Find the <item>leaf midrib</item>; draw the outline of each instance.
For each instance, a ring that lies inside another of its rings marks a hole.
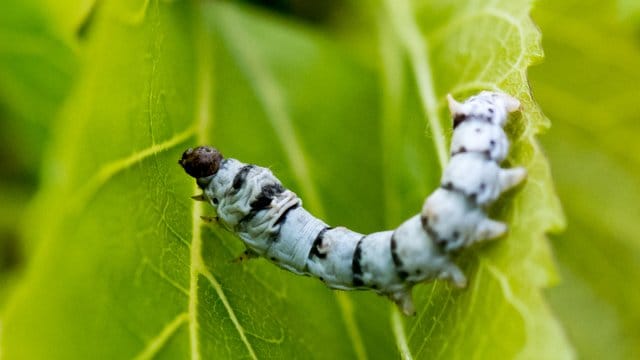
[[[222,302],[241,340],[245,346],[249,355],[253,359],[257,359],[254,349],[246,336],[245,331],[235,314],[220,284],[207,267],[202,256],[202,235],[201,231],[202,223],[200,216],[204,214],[202,202],[194,201],[192,209],[192,237],[190,253],[190,279],[188,312],[189,316],[189,331],[191,359],[199,360],[201,356],[199,347],[198,304],[198,278],[202,275],[207,279]],[[213,51],[210,39],[202,17],[198,17],[196,22],[195,35],[195,41],[199,49],[196,74],[197,80],[196,107],[197,111],[195,120],[198,129],[196,139],[198,144],[208,144],[211,140],[209,131],[213,122],[212,101],[214,80],[212,72],[213,64]],[[201,190],[194,184],[194,192]]]
[[[286,156],[294,177],[300,185],[302,194],[310,208],[321,218],[325,218],[325,212],[316,186],[311,178],[306,153],[301,145],[295,132],[291,118],[287,111],[283,91],[266,67],[262,65],[252,53],[252,48],[243,45],[251,43],[246,36],[238,26],[239,20],[232,11],[224,11],[218,17],[223,20],[221,26],[225,27],[229,43],[247,80],[264,108],[267,119],[274,130]],[[333,292],[336,299],[348,334],[352,343],[356,357],[361,360],[367,360],[367,356],[363,340],[353,313],[353,303],[347,294],[343,292]]]

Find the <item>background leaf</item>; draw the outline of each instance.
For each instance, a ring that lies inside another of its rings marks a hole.
[[[340,358],[393,357],[398,355],[420,357],[569,357],[572,349],[539,292],[555,278],[544,231],[563,226],[546,163],[533,137],[548,125],[529,94],[525,73],[528,65],[540,57],[539,34],[529,18],[530,2],[461,3],[388,2],[358,14],[372,17],[369,41],[356,45],[375,60],[352,59],[353,49],[342,49],[333,38],[303,26],[241,6],[222,3],[104,1],[88,8],[71,6],[69,20],[63,21],[60,8],[52,15],[63,29],[82,29],[82,67],[56,127],[42,173],[44,181],[29,220],[40,245],[24,281],[3,314],[0,349],[8,358],[133,357],[324,357],[327,353]],[[241,267],[228,262],[243,249],[239,240],[217,228],[202,227],[199,216],[210,210],[187,199],[196,189],[175,163],[183,149],[197,143],[213,143],[227,155],[269,167],[304,200],[308,209],[335,225],[345,225],[364,233],[394,226],[416,212],[437,183],[451,130],[443,97],[449,92],[460,98],[483,89],[499,89],[521,98],[525,109],[507,127],[514,145],[507,165],[526,165],[531,173],[527,184],[498,203],[491,214],[510,223],[510,236],[459,258],[473,285],[463,292],[438,283],[418,287],[415,295],[420,316],[404,320],[386,300],[369,293],[331,292],[316,280],[288,274],[260,259]]]
[[[16,1],[6,0],[0,7],[0,202],[0,307],[18,280],[26,260],[36,244],[26,241],[21,231],[26,206],[37,185],[37,179],[44,147],[49,137],[50,124],[70,89],[73,79],[73,67],[77,63],[71,44],[47,16],[46,11],[37,0]]]
[[[348,124],[342,134],[378,135],[368,127],[375,114],[376,95],[373,75],[340,58],[340,52],[318,38],[301,30],[285,29],[279,23],[219,5],[198,9],[222,24],[209,36],[203,26],[192,27],[191,20],[203,23],[188,3],[150,3],[148,8],[110,2],[101,7],[87,43],[87,64],[60,122],[58,142],[53,147],[45,172],[51,174],[34,213],[51,213],[40,221],[42,244],[25,283],[6,312],[5,353],[10,357],[80,357],[97,354],[106,358],[152,354],[161,348],[163,357],[194,352],[204,357],[273,356],[283,357],[298,354],[320,354],[331,343],[333,355],[352,358],[365,351],[350,308],[351,301],[326,289],[321,284],[287,274],[261,261],[244,267],[228,263],[241,248],[237,239],[203,230],[205,242],[200,242],[200,222],[187,195],[194,191],[192,183],[175,164],[184,148],[196,141],[214,141],[223,149],[247,160],[270,165],[297,190],[308,193],[309,175],[301,176],[283,160],[298,154],[286,154],[273,130],[286,132],[294,115],[312,128],[300,132],[316,136],[333,130],[321,121]],[[344,153],[366,152],[362,162],[377,165],[365,142],[346,142],[334,152],[314,153],[331,171],[317,170],[317,178],[332,182],[347,166]],[[288,88],[292,97],[313,86],[316,96],[291,100],[295,107],[273,101],[261,86],[272,86],[275,76]],[[225,36],[243,36],[258,46],[260,36],[278,40],[290,49],[259,48],[237,49]],[[385,344],[386,353],[393,354],[389,325],[369,328],[366,342]],[[383,313],[388,303],[370,301],[372,314]],[[375,198],[359,191],[361,207],[371,206]],[[350,199],[340,199],[335,207],[345,208]],[[258,73],[249,61],[255,61],[260,60]],[[323,125],[320,133],[314,132],[313,125]],[[362,190],[380,188],[368,183]],[[54,203],[58,213],[46,211]],[[287,69],[298,68],[295,78]],[[214,133],[220,140],[204,139]],[[340,102],[333,101],[333,95],[341,95]],[[37,340],[41,346],[27,346]]]
[[[548,292],[550,302],[566,329],[581,358],[610,358],[627,359],[640,357],[640,292],[632,279],[640,279],[640,206],[640,160],[637,137],[640,130],[638,122],[640,90],[637,85],[640,80],[640,45],[632,29],[621,26],[614,4],[595,1],[569,1],[563,2],[543,1],[533,14],[545,35],[546,62],[532,69],[531,78],[536,97],[555,124],[552,130],[543,140],[554,169],[554,178],[568,218],[568,230],[553,241],[563,280],[561,284]]]
[[[49,124],[70,88],[73,78],[73,68],[76,62],[70,43],[46,14],[39,1],[34,0],[11,1],[3,5],[3,10],[0,14],[0,96],[0,113],[5,121],[0,122],[3,162],[13,162],[15,167],[24,168],[28,175],[35,174],[40,166],[39,160],[48,134]],[[12,168],[5,166],[3,170]]]

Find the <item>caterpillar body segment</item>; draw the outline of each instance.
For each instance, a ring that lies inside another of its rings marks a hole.
[[[314,276],[331,288],[343,290],[370,289],[393,300],[406,315],[415,313],[410,289],[416,284],[437,279],[447,280],[457,287],[464,287],[468,283],[465,275],[451,259],[451,254],[474,243],[499,237],[508,230],[505,224],[488,218],[484,209],[505,191],[522,182],[526,176],[525,168],[501,169],[498,164],[507,156],[509,143],[503,128],[509,113],[519,108],[519,101],[505,94],[484,91],[461,104],[448,96],[454,129],[451,148],[452,158],[444,171],[440,187],[427,198],[421,212],[402,223],[396,229],[368,234],[362,234],[343,227],[332,227],[310,214],[302,205],[301,199],[293,192],[285,188],[269,169],[224,157],[215,148],[203,146],[185,151],[179,162],[188,174],[194,177],[204,193],[194,196],[194,200],[206,201],[217,210],[217,222],[239,236],[248,248],[239,260],[261,256],[294,273]]]
[[[483,205],[489,204],[496,200],[504,191],[508,190],[522,181],[526,175],[526,171],[522,168],[506,169],[500,168],[497,163],[493,161],[483,153],[473,152],[460,153],[452,157],[443,174],[441,183],[444,188],[462,193],[468,197],[472,198],[476,204]]]
[[[461,123],[471,118],[475,120],[484,121],[502,127],[506,122],[509,113],[516,111],[520,108],[520,102],[516,99],[504,93],[487,91],[483,91],[469,98],[463,103],[459,103],[448,93],[447,98],[450,111],[453,118],[453,124],[454,130]]]
[[[452,96],[448,95],[449,108],[454,121],[454,132],[451,148],[452,157],[443,174],[440,188],[426,199],[421,213],[424,229],[448,251],[454,251],[480,241],[489,240],[503,235],[507,230],[506,224],[489,219],[483,209],[498,198],[500,194],[521,183],[526,177],[526,169],[521,167],[510,169],[501,169],[498,164],[507,156],[509,143],[502,128],[506,122],[509,113],[519,109],[520,104],[518,100],[506,94],[495,92],[483,91],[462,103],[457,102]]]
[[[485,121],[465,121],[458,125],[453,134],[451,142],[451,156],[461,153],[470,152],[483,153],[490,159],[497,162],[501,162],[506,158],[509,147],[509,141],[502,127],[493,124]]]

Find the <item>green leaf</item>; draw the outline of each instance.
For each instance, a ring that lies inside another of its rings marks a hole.
[[[540,56],[539,35],[528,17],[529,2],[504,2],[491,5],[436,3],[424,5],[390,1],[375,12],[377,40],[367,45],[380,55],[380,68],[371,68],[355,61],[329,38],[303,27],[237,5],[203,2],[105,2],[95,11],[83,54],[84,63],[76,86],[63,111],[43,171],[45,182],[31,213],[40,246],[24,281],[3,314],[0,352],[10,358],[113,358],[134,357],[200,358],[277,357],[393,358],[398,355],[421,357],[566,357],[571,350],[539,291],[555,277],[543,232],[560,227],[562,220],[545,163],[533,136],[547,124],[529,94],[525,74],[528,65]],[[229,262],[244,249],[238,239],[216,227],[203,226],[199,217],[211,210],[188,199],[197,189],[175,162],[186,147],[204,143],[215,144],[225,155],[269,167],[303,199],[306,207],[330,223],[368,232],[394,226],[417,211],[426,196],[436,187],[451,130],[443,98],[448,91],[459,97],[484,89],[499,89],[521,98],[525,109],[508,127],[514,145],[507,165],[526,165],[531,173],[527,184],[492,208],[492,215],[510,223],[511,235],[460,258],[473,286],[461,292],[440,283],[416,287],[419,317],[404,320],[387,300],[369,293],[331,292],[317,280],[289,274],[260,259],[241,266]]]
[[[540,290],[555,279],[548,246],[544,236],[545,231],[559,229],[562,225],[562,216],[552,186],[546,162],[533,136],[549,125],[530,96],[526,78],[527,66],[541,57],[538,32],[528,15],[529,3],[506,1],[489,4],[477,3],[461,4],[426,3],[419,6],[388,1],[387,11],[389,21],[381,24],[383,32],[391,26],[395,35],[381,47],[386,50],[384,69],[386,84],[386,123],[395,122],[391,127],[403,129],[416,119],[415,107],[408,107],[403,104],[412,95],[409,89],[404,96],[393,93],[396,88],[410,88],[417,82],[417,97],[422,111],[419,116],[428,118],[428,136],[436,145],[439,158],[446,158],[445,147],[437,140],[448,135],[450,128],[444,97],[448,92],[460,98],[483,89],[500,90],[517,96],[523,103],[522,115],[512,120],[508,129],[513,141],[509,165],[525,165],[529,171],[529,182],[516,193],[506,198],[495,207],[495,215],[508,221],[511,226],[509,236],[463,259],[466,271],[472,274],[470,291],[459,291],[439,282],[417,289],[419,317],[407,321],[406,332],[396,331],[398,347],[407,349],[412,356],[423,358],[450,358],[454,357],[507,358],[518,356],[526,358],[560,358],[570,356],[571,350],[561,328],[549,311]],[[392,150],[388,162],[405,161],[390,175],[394,192],[387,195],[390,209],[410,205],[401,211],[406,217],[418,206],[417,201],[401,198],[408,185],[401,183],[413,177],[416,184],[429,184],[428,189],[437,187],[434,177],[412,176],[413,159],[403,154],[418,146],[397,135],[387,139]],[[440,173],[433,166],[430,171]]]
[[[43,358],[148,356],[159,350],[165,356],[190,353],[195,357],[293,357],[299,354],[321,354],[327,344],[332,344],[331,352],[340,358],[362,356],[364,347],[350,298],[330,291],[318,282],[285,273],[260,260],[243,267],[229,262],[242,250],[238,240],[218,230],[201,229],[200,208],[192,206],[193,183],[175,163],[183,150],[196,142],[213,142],[224,151],[242,159],[272,166],[285,182],[305,195],[305,201],[320,211],[319,188],[311,178],[328,187],[341,172],[350,174],[343,178],[359,187],[357,206],[347,207],[353,200],[329,193],[323,200],[342,210],[331,213],[339,219],[344,212],[370,227],[381,220],[361,218],[351,211],[375,208],[376,178],[364,179],[353,172],[349,152],[371,166],[363,170],[372,174],[381,172],[367,142],[344,142],[327,153],[324,140],[337,129],[323,122],[335,123],[344,135],[357,133],[378,143],[371,121],[376,118],[375,76],[342,58],[342,53],[315,34],[217,4],[194,10],[189,3],[150,3],[146,10],[123,4],[105,4],[98,14],[87,47],[87,64],[56,131],[59,135],[43,174],[48,178],[35,210],[42,241],[28,278],[7,309],[3,335],[4,352],[10,357]],[[386,324],[388,304],[369,294],[359,310],[370,310],[369,324]],[[368,329],[366,342],[385,344],[383,354],[394,354],[389,324]],[[306,134],[305,147],[314,150],[303,156],[292,146],[297,132]],[[316,165],[313,178],[301,172],[312,157]],[[196,11],[202,10],[213,25],[210,35]],[[231,43],[235,37],[247,38],[243,48]],[[294,133],[292,118],[304,120]],[[292,106],[280,102],[286,91]],[[281,49],[267,46],[277,41]]]
[[[534,15],[546,35],[544,43],[547,55],[546,63],[532,69],[532,82],[536,97],[554,122],[553,130],[543,139],[554,169],[554,176],[568,219],[568,230],[553,242],[564,282],[549,292],[550,302],[566,329],[581,358],[631,359],[640,357],[640,292],[633,282],[640,277],[640,226],[638,222],[640,197],[640,147],[636,138],[639,132],[638,113],[640,53],[636,35],[620,24],[614,4],[595,1],[574,1],[562,2],[544,1]]]

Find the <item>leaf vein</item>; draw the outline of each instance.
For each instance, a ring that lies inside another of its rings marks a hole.
[[[189,291],[177,282],[171,278],[162,270],[153,264],[146,256],[143,260],[143,264],[147,266],[154,273],[173,287],[185,295],[189,296]]]
[[[185,312],[178,315],[162,329],[158,335],[151,339],[139,354],[134,357],[135,360],[140,360],[151,359],[156,356],[161,349],[165,346],[167,342],[175,332],[179,329],[182,324],[187,322],[189,318],[189,314]]]
[[[172,148],[185,141],[195,133],[195,127],[191,127],[179,133],[169,139],[136,152],[127,157],[110,162],[103,165],[96,171],[96,175],[89,179],[84,187],[78,191],[77,196],[72,200],[70,208],[76,210],[83,207],[86,203],[103,185],[117,174],[150,157]]]
[[[238,320],[233,309],[230,304],[220,284],[212,274],[205,268],[203,263],[200,269],[200,274],[204,276],[210,283],[216,292],[223,304],[228,313],[230,318],[236,329],[242,341],[248,350],[249,354],[252,359],[258,359],[251,345],[246,336],[245,330]]]

